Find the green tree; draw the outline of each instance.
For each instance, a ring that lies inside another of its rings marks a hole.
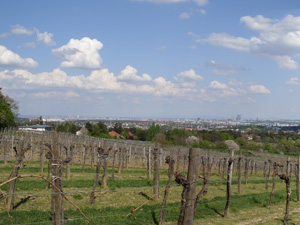
[[[61,132],[68,133],[76,134],[76,130],[77,131],[79,127],[75,125],[76,124],[69,122],[67,122],[63,124],[59,124],[56,129],[57,132]]]
[[[295,142],[295,146],[298,147],[300,147],[300,139],[297,139]]]
[[[147,131],[145,130],[141,130],[143,129],[138,128],[136,133],[138,140],[142,141],[146,141],[147,137]]]
[[[119,134],[121,134],[123,130],[122,123],[121,122],[117,122],[114,124],[113,131],[114,131],[118,133]]]
[[[93,125],[89,122],[87,122],[85,126],[89,133],[90,134],[91,133],[93,129]]]
[[[233,137],[228,133],[223,132],[223,133],[220,134],[221,139],[224,141],[229,140],[233,140]]]
[[[157,124],[156,126],[155,123],[152,123],[152,126],[148,128],[147,133],[147,141],[152,141],[156,134],[158,134],[160,131],[160,126]]]
[[[4,96],[1,91],[1,87],[0,89],[0,128],[10,127],[15,126],[15,118],[17,115],[17,108],[18,110],[17,104],[14,100],[7,96]]]

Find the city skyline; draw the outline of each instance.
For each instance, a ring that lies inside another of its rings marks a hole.
[[[300,2],[292,1],[268,0],[264,1],[252,0],[241,1],[203,0],[153,0],[73,1],[29,2],[19,1],[3,1],[2,8],[0,30],[0,86],[3,92],[19,102],[21,115],[29,115],[97,117],[183,118],[226,118],[235,117],[240,114],[244,118],[267,118],[300,119],[300,104],[298,100],[300,80],[299,75],[300,37]]]

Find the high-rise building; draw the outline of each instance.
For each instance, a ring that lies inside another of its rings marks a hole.
[[[236,118],[236,121],[241,121],[241,114],[238,114]]]

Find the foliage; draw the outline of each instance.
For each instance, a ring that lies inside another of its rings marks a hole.
[[[75,125],[76,124],[69,122],[65,122],[67,123],[59,124],[56,129],[58,133],[59,132],[62,132],[67,133],[76,134],[76,132],[79,128],[79,127]]]
[[[105,138],[111,138],[108,133],[108,130],[106,125],[101,121],[100,121],[96,124],[92,124],[89,122],[86,123],[85,127],[88,131],[88,134],[91,136]]]
[[[17,115],[17,111],[18,109],[17,104],[14,100],[7,96],[4,96],[1,91],[1,88],[0,90],[0,129],[3,128],[15,126],[15,118]]]
[[[122,123],[120,122],[116,122],[114,125],[113,129],[111,129],[119,134],[121,134],[123,130]]]
[[[147,141],[152,141],[156,134],[158,134],[160,131],[160,126],[157,124],[156,126],[155,123],[152,123],[152,125],[147,131]]]

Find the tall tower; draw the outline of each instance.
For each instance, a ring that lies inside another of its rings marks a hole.
[[[241,114],[238,114],[236,118],[236,121],[241,121]]]

